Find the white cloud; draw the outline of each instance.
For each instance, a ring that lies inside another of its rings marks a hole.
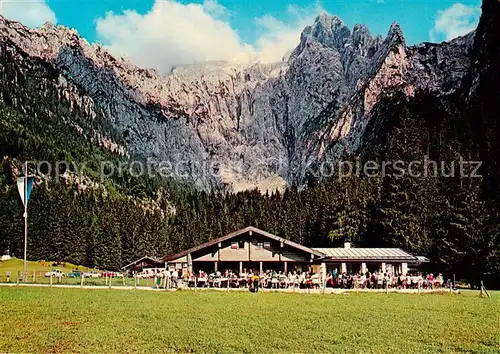
[[[252,53],[252,47],[241,43],[237,33],[225,22],[209,13],[215,10],[220,13],[220,8],[214,4],[215,1],[205,2],[205,6],[197,4],[183,4],[173,1],[156,0],[152,9],[144,15],[139,14],[134,10],[127,10],[120,14],[109,12],[104,17],[97,20],[97,35],[113,54],[126,56],[139,66],[156,68],[162,71],[167,71],[174,65],[199,62],[211,60],[248,60]]]
[[[96,28],[99,40],[114,54],[126,57],[141,67],[152,67],[164,72],[169,71],[172,66],[213,60],[246,61],[259,59],[266,62],[280,60],[286,52],[292,49],[299,43],[300,33],[305,26],[314,20],[314,15],[304,9],[289,6],[287,13],[292,19],[290,24],[286,24],[269,15],[256,19],[255,23],[264,34],[252,45],[244,43],[228,21],[230,15],[226,9],[215,0],[205,0],[203,4],[183,4],[173,0],[156,0],[151,11],[142,15],[131,9],[119,14],[109,12],[102,18],[97,19]]]
[[[49,21],[49,22],[56,23],[56,18],[55,14],[44,0],[0,0],[0,14],[8,19],[18,21],[29,27],[37,27]]]
[[[431,41],[436,41],[441,39],[448,40],[464,35],[476,29],[481,12],[480,6],[468,6],[461,3],[456,3],[447,9],[438,11],[433,28],[430,32]]]

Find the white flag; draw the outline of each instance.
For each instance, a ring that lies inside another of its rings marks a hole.
[[[17,181],[17,185],[18,189],[20,195],[24,206],[26,206],[29,201],[31,192],[33,187],[34,179],[34,177],[28,177],[27,179],[24,177],[18,177]],[[26,198],[28,200],[25,200],[25,196]],[[24,184],[27,182],[27,185]]]

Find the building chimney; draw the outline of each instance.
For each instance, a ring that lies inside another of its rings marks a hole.
[[[351,248],[351,243],[349,242],[344,242],[344,248]]]

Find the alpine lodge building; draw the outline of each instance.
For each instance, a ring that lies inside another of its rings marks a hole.
[[[244,269],[265,272],[269,270],[282,271],[286,273],[296,270],[311,271],[325,275],[335,269],[339,272],[351,273],[381,271],[405,276],[409,267],[414,267],[429,261],[424,257],[418,257],[398,248],[352,248],[349,242],[345,243],[343,248],[310,248],[282,238],[254,227],[247,227],[240,230],[175,254],[168,256],[164,259],[164,266],[169,270],[178,270],[180,274],[193,271],[197,272],[201,270],[207,273],[228,270],[238,271],[241,273]]]

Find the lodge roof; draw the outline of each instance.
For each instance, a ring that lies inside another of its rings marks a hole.
[[[159,264],[163,264],[164,262],[162,259],[154,257],[145,256],[121,268],[125,270],[145,260],[151,261],[153,263]]]
[[[255,227],[250,226],[243,229],[233,232],[229,234],[207,242],[201,244],[173,255],[170,255],[164,258],[165,261],[171,261],[185,256],[191,253],[210,247],[219,243],[233,238],[251,231],[252,232],[276,241],[281,242],[284,244],[307,253],[312,254],[318,257],[322,257],[325,255],[320,252],[310,248],[280,237]]]
[[[399,248],[314,248],[314,250],[323,254],[324,254],[324,258],[339,261],[390,261],[415,262],[419,262],[419,258]]]

